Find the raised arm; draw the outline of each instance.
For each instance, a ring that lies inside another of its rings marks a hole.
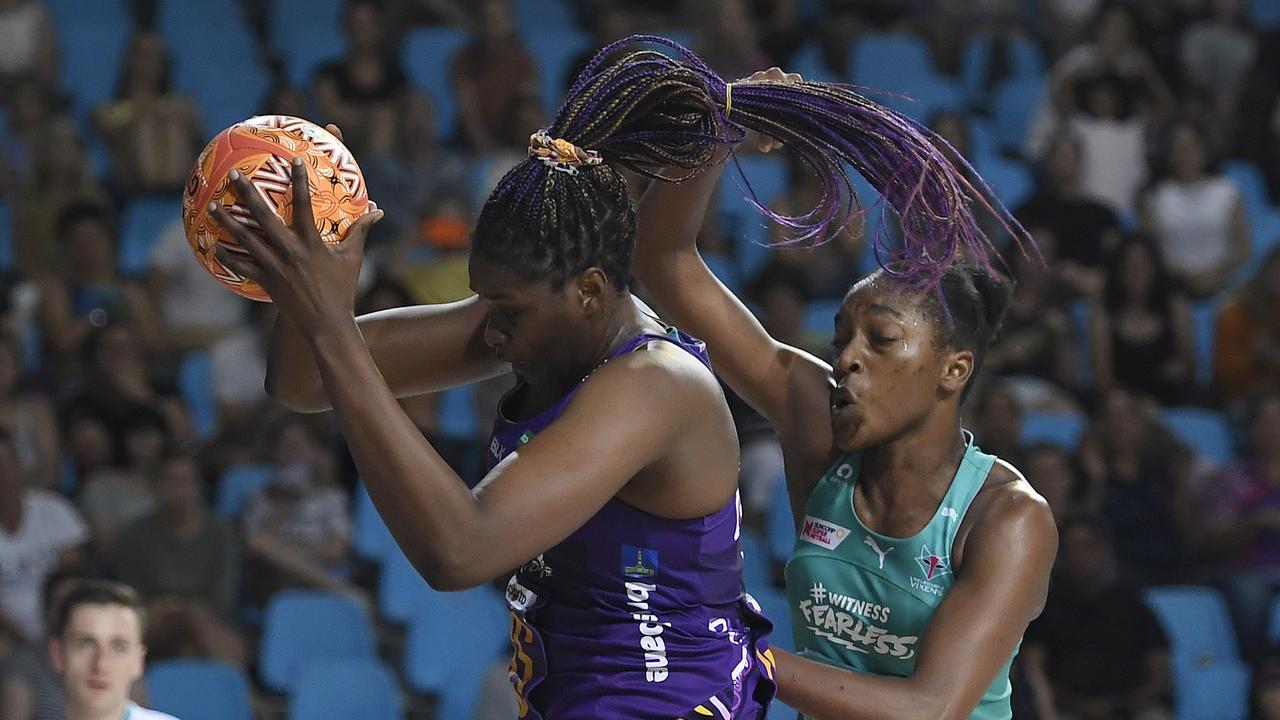
[[[507,371],[482,340],[488,311],[475,296],[455,303],[397,308],[364,315],[356,319],[360,334],[386,384],[397,398],[432,392],[489,378]],[[325,391],[310,341],[282,314],[276,321],[269,358],[266,382],[267,392],[290,409],[301,412],[318,412],[330,409],[331,403]]]

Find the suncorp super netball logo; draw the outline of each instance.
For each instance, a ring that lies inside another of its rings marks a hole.
[[[802,526],[800,536],[801,540],[832,550],[839,546],[849,535],[849,529],[812,516],[806,516]]]

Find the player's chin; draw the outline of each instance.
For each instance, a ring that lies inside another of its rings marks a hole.
[[[867,423],[856,407],[832,408],[830,419],[833,443],[841,451],[849,452],[863,449],[869,445]]]

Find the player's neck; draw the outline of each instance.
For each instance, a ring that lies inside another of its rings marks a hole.
[[[940,501],[949,488],[965,450],[965,441],[956,414],[935,412],[917,427],[886,443],[864,451],[859,480],[865,498],[875,507],[885,509],[907,504]]]
[[[69,702],[66,708],[66,720],[125,720],[129,700],[125,699],[118,704],[104,710],[96,710],[79,706],[73,702]]]

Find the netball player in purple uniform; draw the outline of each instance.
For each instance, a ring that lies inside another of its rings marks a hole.
[[[793,127],[820,138],[893,132],[865,99],[842,87],[781,84],[776,70],[730,86],[681,47],[679,62],[652,50],[630,54],[615,64],[603,60],[632,39],[603,49],[575,84],[550,127],[531,138],[530,158],[506,173],[483,207],[473,236],[469,278],[477,296],[454,304],[399,309],[353,318],[353,298],[365,234],[380,212],[360,221],[341,246],[326,247],[313,228],[305,173],[294,167],[295,224],[287,228],[235,172],[230,182],[262,229],[253,234],[220,211],[214,213],[248,253],[218,252],[227,266],[262,283],[280,309],[268,376],[269,391],[293,409],[318,411],[332,407],[375,505],[405,553],[434,588],[463,590],[519,567],[506,592],[514,616],[512,673],[523,717],[571,720],[582,718],[761,718],[774,691],[766,622],[742,590],[736,487],[738,456],[733,425],[701,344],[648,315],[630,296],[630,265],[638,220],[617,165],[663,181],[680,181],[720,162],[751,128],[785,140]],[[395,398],[444,389],[513,371],[519,382],[502,403],[485,480],[469,491],[402,411]],[[840,211],[840,203],[823,203],[807,220],[824,228]],[[667,208],[651,204],[638,218],[641,226],[666,221]],[[837,148],[830,162],[855,160]]]

